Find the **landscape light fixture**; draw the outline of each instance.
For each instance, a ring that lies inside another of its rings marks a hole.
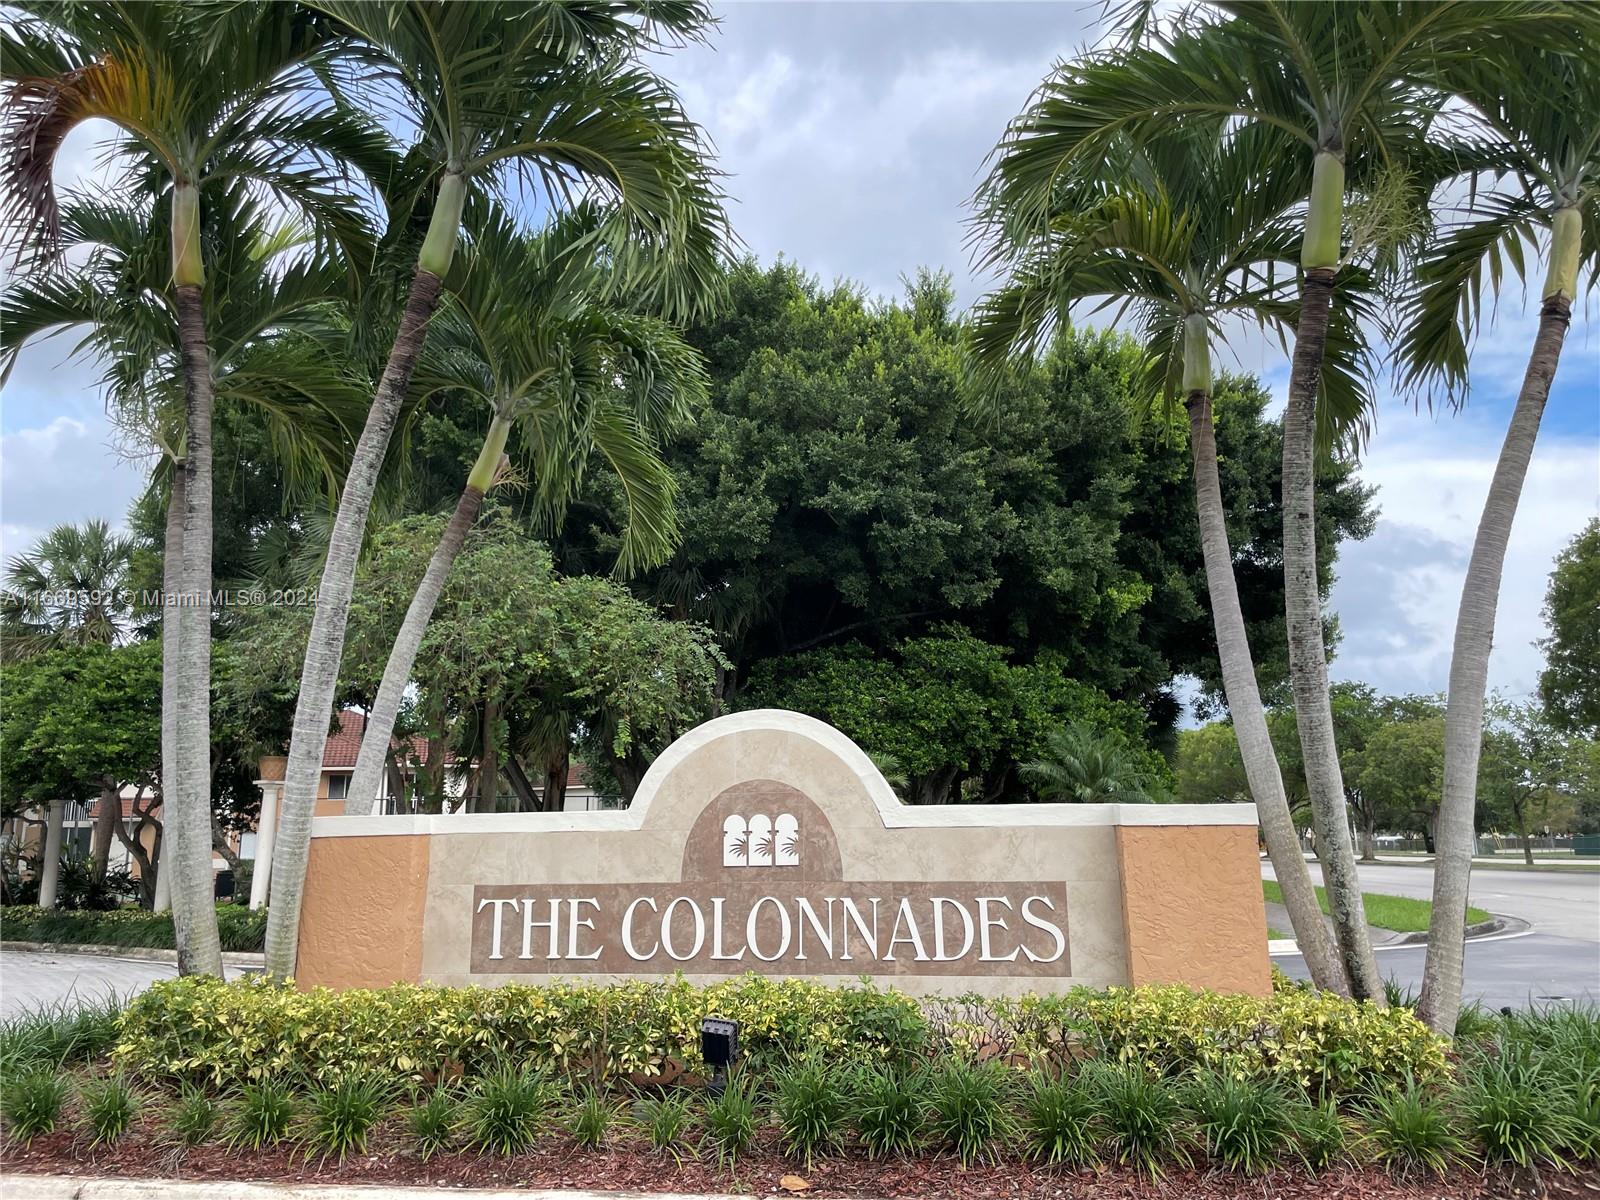
[[[721,1096],[726,1088],[727,1074],[737,1059],[738,1051],[738,1022],[716,1016],[707,1016],[701,1022],[701,1048],[703,1060],[713,1069],[706,1090],[713,1097]]]

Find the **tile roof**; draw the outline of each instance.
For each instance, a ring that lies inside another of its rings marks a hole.
[[[338,729],[330,734],[326,743],[322,765],[324,769],[352,769],[356,764],[365,725],[365,714],[357,710],[343,710],[340,715]],[[407,757],[426,764],[428,757],[428,740],[416,735],[410,739]],[[401,744],[399,739],[391,737],[391,748]]]

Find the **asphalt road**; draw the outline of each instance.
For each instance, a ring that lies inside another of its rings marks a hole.
[[[1526,931],[1472,940],[1466,949],[1464,994],[1490,1008],[1522,1008],[1565,999],[1600,1004],[1600,874],[1492,870],[1473,872],[1470,890],[1471,904],[1496,914],[1515,917],[1529,924]],[[1364,891],[1431,899],[1433,876],[1432,867],[1364,864],[1358,868]],[[1426,949],[1423,945],[1379,949],[1378,958],[1380,973],[1412,991],[1420,990]],[[1274,961],[1291,977],[1306,978],[1307,972],[1300,956],[1275,956]],[[1263,875],[1272,878],[1271,866],[1263,862]]]
[[[7,951],[0,955],[0,1020],[9,1020],[30,1011],[74,1001],[101,1000],[111,995],[126,998],[157,980],[177,976],[176,964],[89,955],[46,953],[31,951]]]

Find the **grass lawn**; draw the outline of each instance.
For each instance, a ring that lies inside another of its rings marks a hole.
[[[1432,906],[1431,901],[1364,892],[1363,899],[1367,922],[1374,926],[1402,933],[1426,931],[1429,927]],[[1282,903],[1282,891],[1277,881],[1263,880],[1264,897],[1267,902]],[[1467,924],[1475,924],[1491,920],[1490,913],[1470,905],[1467,910]],[[1315,888],[1319,905],[1326,915],[1329,911],[1328,902],[1323,887]]]
[[[1274,928],[1269,926],[1267,930],[1267,936],[1269,941],[1276,940],[1285,940],[1289,939],[1291,935],[1286,934]]]

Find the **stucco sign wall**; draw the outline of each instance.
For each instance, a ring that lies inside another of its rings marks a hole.
[[[297,976],[303,984],[376,985],[403,979],[456,983],[684,975],[707,980],[745,971],[851,981],[866,973],[915,992],[975,990],[996,993],[1169,980],[1234,990],[1265,991],[1268,976],[1253,806],[1053,805],[908,807],[901,804],[863,752],[835,729],[796,713],[761,711],[720,718],[690,731],[657,759],[628,810],[588,813],[316,818]]]

